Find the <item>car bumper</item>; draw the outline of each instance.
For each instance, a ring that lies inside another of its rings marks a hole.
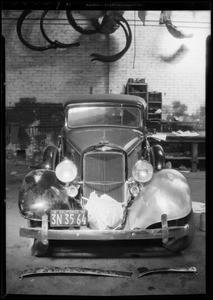
[[[34,228],[20,228],[20,235],[21,237],[37,239],[41,241],[42,243],[47,244],[49,240],[125,240],[154,239],[162,239],[163,243],[167,242],[169,238],[180,237],[185,236],[189,234],[189,225],[168,227],[167,219],[167,215],[165,214],[161,216],[161,228],[151,229],[124,230],[92,230],[86,227],[82,227],[79,229],[48,229],[48,216],[43,214],[42,219],[42,226]]]
[[[48,229],[46,233],[40,228],[25,228],[21,227],[20,230],[20,236],[28,238],[40,239],[42,235],[47,237],[48,240],[114,240],[137,239],[162,239],[164,236],[164,230],[161,228],[154,229],[136,230],[129,230],[131,231],[123,230],[92,230],[88,229],[86,230],[82,229],[78,230],[72,230],[66,229],[62,230],[54,229]],[[187,224],[185,226],[171,227],[167,231],[166,238],[182,237],[188,235],[189,227]]]

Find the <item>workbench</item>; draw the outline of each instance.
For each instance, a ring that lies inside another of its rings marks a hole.
[[[200,160],[205,160],[205,156],[204,155],[200,156],[199,153],[199,145],[204,144],[205,144],[205,132],[200,132],[198,136],[185,136],[177,135],[171,132],[167,132],[166,135],[166,140],[162,140],[158,142],[162,145],[164,149],[165,144],[175,143],[180,144],[185,143],[189,143],[191,146],[191,151],[190,155],[185,156],[181,155],[176,155],[168,154],[165,150],[165,153],[166,161],[177,160],[190,160],[191,162],[191,171],[195,173],[198,169],[198,164]],[[155,142],[156,144],[156,139]]]

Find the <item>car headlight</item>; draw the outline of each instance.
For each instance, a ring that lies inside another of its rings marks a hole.
[[[71,160],[65,159],[64,161],[60,162],[57,166],[55,170],[56,176],[59,180],[65,183],[72,182],[77,176],[77,168],[75,164]]]
[[[144,160],[138,160],[133,167],[132,172],[132,174],[134,178],[137,182],[141,182],[143,183],[148,181],[152,178],[153,174],[153,166],[148,162]]]

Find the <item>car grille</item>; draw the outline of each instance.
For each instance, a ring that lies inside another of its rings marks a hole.
[[[83,193],[85,197],[89,198],[90,194],[95,191],[99,197],[103,194],[107,194],[119,202],[124,202],[125,180],[125,157],[122,153],[118,152],[105,152],[99,151],[97,152],[89,152],[84,155],[83,166]]]

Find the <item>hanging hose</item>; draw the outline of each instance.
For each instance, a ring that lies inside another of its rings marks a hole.
[[[57,47],[58,46],[54,43],[48,45],[42,46],[35,46],[31,44],[24,39],[22,35],[22,26],[25,19],[31,12],[33,10],[24,10],[20,16],[19,16],[17,24],[17,33],[20,40],[26,47],[32,50],[39,51],[45,51],[51,49],[56,49]]]
[[[132,39],[132,35],[130,27],[128,23],[122,15],[122,12],[113,12],[113,15],[107,15],[107,11],[104,12],[104,16],[103,20],[101,24],[96,20],[98,22],[93,21],[95,28],[94,30],[87,29],[83,29],[82,27],[77,24],[70,10],[66,10],[67,17],[69,22],[74,29],[83,34],[93,34],[98,33],[109,34],[115,32],[120,26],[123,28],[126,38],[126,45],[124,49],[118,53],[114,55],[109,56],[99,55],[101,54],[92,53],[91,56],[93,57],[91,61],[97,60],[104,62],[113,62],[119,59],[126,53],[129,48],[131,44]],[[31,10],[24,10],[18,19],[17,26],[17,33],[20,40],[26,47],[32,50],[37,51],[44,51],[52,49],[63,48],[67,48],[81,45],[78,43],[71,43],[67,44],[56,41],[58,40],[53,41],[48,37],[44,29],[44,19],[48,12],[48,10],[44,10],[41,17],[40,22],[40,28],[43,38],[50,44],[43,46],[37,46],[33,45],[24,39],[22,33],[22,27],[23,23],[28,15],[33,11]],[[127,25],[127,30],[124,26],[121,22]]]
[[[47,42],[48,42],[52,45],[56,45],[58,49],[59,48],[68,48],[76,46],[77,46],[81,45],[77,42],[75,43],[73,43],[68,44],[62,43],[56,40],[54,41],[50,40],[46,33],[45,32],[44,28],[43,23],[45,17],[48,12],[48,10],[45,10],[42,15],[40,21],[40,29],[43,36]]]
[[[67,18],[71,26],[77,31],[82,34],[88,34],[86,35],[94,34],[99,32],[99,29],[98,28],[92,29],[85,29],[83,28],[79,25],[78,25],[73,16],[73,12],[70,10],[66,10],[66,12]]]
[[[114,55],[110,56],[106,56],[94,53],[93,53],[89,56],[91,56],[94,58],[90,61],[99,60],[97,61],[108,62],[113,62],[119,59],[126,53],[130,46],[131,45],[132,37],[131,29],[128,23],[124,17],[120,14],[119,13],[115,13],[115,22],[120,25],[123,29],[125,33],[126,39],[126,45],[124,49],[120,52]],[[127,33],[127,31],[123,24],[122,25],[121,21],[125,23],[127,27],[128,31]]]

